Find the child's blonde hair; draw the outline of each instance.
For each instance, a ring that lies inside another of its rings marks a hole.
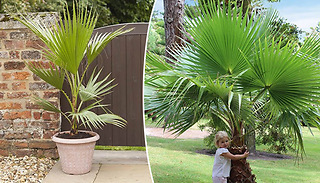
[[[219,147],[218,143],[219,141],[219,140],[226,137],[230,140],[229,136],[228,136],[227,132],[223,131],[218,131],[215,136],[215,144],[218,149]]]

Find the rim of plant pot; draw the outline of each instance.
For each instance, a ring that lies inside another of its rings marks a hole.
[[[52,136],[52,140],[57,143],[71,144],[88,143],[99,140],[100,138],[99,134],[95,132],[91,131],[81,130],[78,131],[81,132],[85,132],[90,134],[94,136],[93,137],[77,139],[70,139],[60,138],[56,136],[63,133],[70,133],[70,131],[65,131],[59,132],[55,134]]]

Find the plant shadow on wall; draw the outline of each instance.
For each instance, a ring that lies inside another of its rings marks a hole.
[[[157,122],[178,135],[183,133],[201,119],[206,118],[211,120],[217,130],[227,131],[232,139],[231,146],[228,150],[233,154],[242,154],[246,149],[243,138],[247,135],[243,130],[247,127],[255,127],[258,120],[282,128],[286,128],[294,138],[297,155],[304,153],[304,148],[301,129],[303,124],[310,125],[320,128],[318,108],[320,95],[320,71],[318,66],[320,49],[320,37],[316,34],[312,34],[307,38],[302,46],[298,47],[292,42],[282,45],[281,39],[274,38],[277,32],[271,25],[277,20],[277,13],[272,10],[257,14],[244,11],[243,7],[214,1],[203,2],[199,1],[198,14],[187,17],[185,23],[186,35],[191,43],[185,42],[185,46],[177,46],[169,51],[175,60],[170,60],[174,65],[168,63],[162,58],[154,54],[148,53],[146,58],[145,101],[145,110],[153,117],[157,117]],[[255,182],[255,177],[252,173],[247,160],[232,161],[229,182]]]
[[[58,150],[62,166],[63,171],[70,174],[81,174],[89,172],[91,168],[94,143],[99,139],[99,135],[94,132],[77,130],[82,126],[91,128],[100,128],[104,125],[111,124],[122,128],[126,126],[126,121],[119,116],[114,114],[106,108],[107,104],[102,104],[103,97],[108,94],[115,85],[111,84],[113,80],[108,80],[108,77],[101,80],[97,80],[103,69],[96,68],[92,73],[86,73],[89,66],[110,41],[116,37],[133,29],[124,30],[124,27],[109,33],[92,35],[98,16],[93,10],[83,6],[78,5],[79,1],[73,4],[73,11],[69,12],[68,8],[64,11],[63,16],[53,23],[44,23],[22,15],[16,18],[42,40],[47,47],[43,48],[45,57],[52,62],[51,69],[46,69],[38,64],[31,62],[27,62],[26,64],[30,70],[42,79],[62,92],[70,106],[70,111],[64,112],[48,101],[36,96],[33,97],[34,101],[45,110],[62,114],[69,122],[71,126],[70,132],[61,132],[53,136],[53,140],[57,143]],[[70,144],[73,147],[78,147],[80,143],[84,145],[83,150],[91,150],[83,155],[79,149],[71,149],[71,153],[66,150],[71,148],[66,144]],[[103,110],[104,114],[97,114],[91,111],[97,107]],[[70,88],[70,92],[65,91],[63,87],[64,82],[68,83]],[[82,61],[86,69],[81,73],[79,71],[79,66]],[[83,80],[85,74],[92,74],[86,84]],[[84,102],[90,102],[90,105],[83,107]],[[79,142],[79,138],[84,138]],[[71,164],[70,161],[76,161]],[[80,170],[76,170],[79,166]],[[84,164],[89,163],[89,165]]]

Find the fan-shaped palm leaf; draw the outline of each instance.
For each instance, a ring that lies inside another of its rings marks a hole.
[[[45,68],[40,64],[30,62],[26,62],[27,67],[34,73],[46,82],[58,89],[61,90],[62,90],[63,85],[65,77],[65,72],[54,65],[51,65],[50,63],[50,68],[48,69]]]

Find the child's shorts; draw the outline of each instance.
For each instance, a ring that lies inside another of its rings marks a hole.
[[[218,177],[214,176],[213,178],[212,176],[213,183],[227,183],[227,177]]]

